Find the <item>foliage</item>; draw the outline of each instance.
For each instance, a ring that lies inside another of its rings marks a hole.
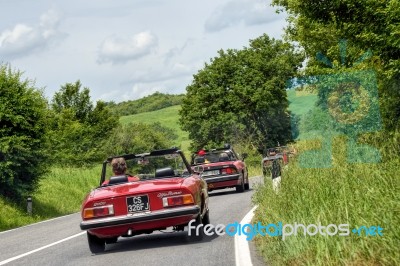
[[[32,195],[32,215],[28,215],[26,211],[26,204],[16,204],[0,197],[0,204],[3,208],[0,208],[0,231],[6,230],[68,214],[75,213],[79,211],[84,197],[91,189],[99,185],[101,170],[100,164],[93,167],[87,168],[65,167],[51,167],[47,173],[41,178],[38,184],[38,189]]]
[[[113,113],[120,116],[124,116],[136,114],[158,110],[172,106],[180,105],[184,96],[183,94],[178,95],[159,93],[161,92],[156,92],[151,95],[135,100],[126,101],[118,103],[110,102],[107,103]]]
[[[137,153],[149,152],[149,151],[153,150],[169,148],[173,146],[173,140],[175,136],[170,129],[164,127],[159,123],[152,124],[134,123],[128,123],[130,124],[120,125],[113,130],[108,141],[104,146],[104,151],[107,156],[114,156],[122,154]]]
[[[314,75],[329,72],[333,74],[332,67],[341,68],[374,69],[378,74],[378,81],[381,112],[386,129],[391,130],[399,128],[400,108],[398,104],[400,100],[400,91],[397,86],[400,81],[400,29],[399,25],[400,9],[400,2],[396,0],[381,1],[371,0],[337,0],[333,1],[301,0],[274,0],[273,4],[280,6],[289,13],[289,25],[287,29],[287,38],[300,44],[304,49],[309,59],[306,73]],[[333,62],[327,66],[316,60],[317,53],[323,54]],[[347,50],[343,51],[337,46],[340,39],[347,40]],[[374,56],[365,56],[369,49]]]
[[[76,165],[82,165],[100,161],[104,156],[102,149],[112,131],[118,124],[118,117],[112,114],[104,102],[98,101],[95,106],[91,102],[88,88],[81,89],[81,83],[78,81],[74,83],[68,83],[63,86],[60,91],[55,94],[52,103],[52,112],[50,137],[52,146],[51,150],[53,157],[53,163]]]
[[[289,114],[287,110],[288,104],[286,96],[285,86],[288,79],[294,76],[303,59],[302,55],[292,46],[279,40],[270,39],[266,34],[250,41],[250,46],[241,50],[220,50],[215,58],[194,76],[193,83],[186,87],[187,93],[182,105],[180,122],[183,130],[188,131],[194,149],[207,145],[220,145],[225,142],[233,143],[243,138],[251,138],[253,147],[262,147],[271,145],[275,146],[277,142],[285,143],[291,139]]]
[[[28,80],[22,80],[22,73],[18,71],[14,71],[7,65],[0,65],[0,119],[1,123],[0,130],[0,194],[13,200],[18,200],[34,190],[40,177],[45,173],[47,153],[45,152],[46,146],[47,118],[47,103],[43,96],[41,91],[37,90],[32,82]]]

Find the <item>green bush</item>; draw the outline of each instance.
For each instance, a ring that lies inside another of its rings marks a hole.
[[[45,172],[47,154],[45,151],[46,147],[47,117],[47,103],[41,92],[35,88],[33,82],[28,80],[22,80],[22,73],[18,71],[14,71],[7,65],[0,65],[0,119],[1,123],[0,130],[0,194],[10,199],[17,200],[26,195],[34,190],[39,179]]]

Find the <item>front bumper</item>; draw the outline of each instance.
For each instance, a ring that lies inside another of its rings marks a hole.
[[[110,217],[97,219],[85,220],[80,223],[80,227],[82,230],[86,230],[107,227],[136,223],[145,222],[150,222],[159,220],[177,218],[177,217],[193,215],[200,213],[200,207],[196,205],[197,206],[191,206],[179,207],[157,211],[125,215],[124,216]]]

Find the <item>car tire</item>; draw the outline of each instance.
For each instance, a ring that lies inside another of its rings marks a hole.
[[[208,209],[206,213],[203,217],[202,223],[205,225],[210,224],[209,210]]]
[[[96,254],[101,253],[105,251],[105,247],[106,241],[105,239],[98,238],[98,237],[87,232],[87,237],[90,251],[94,254]]]
[[[244,185],[244,189],[247,190],[251,189],[250,188],[250,184],[249,183],[245,183]]]
[[[202,227],[198,230],[199,234],[197,236],[196,233],[197,227],[202,224],[203,225],[200,212],[196,219],[194,223],[193,224],[194,228],[191,230],[190,235],[189,237],[191,241],[201,241],[203,239],[204,233],[204,227]]]
[[[242,176],[242,180],[241,185],[237,185],[236,188],[236,192],[240,192],[238,193],[244,192],[245,188],[244,180],[244,176]]]

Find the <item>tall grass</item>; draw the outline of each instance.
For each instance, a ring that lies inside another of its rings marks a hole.
[[[400,163],[398,146],[399,142],[399,133],[390,138],[383,144],[382,138],[375,141],[376,146],[380,146],[383,159],[380,163],[348,163],[346,139],[339,137],[333,139],[332,160],[331,168],[302,168],[298,158],[290,162],[289,168],[283,171],[281,190],[275,194],[268,178],[266,185],[258,188],[254,197],[255,203],[259,204],[254,220],[265,224],[281,222],[287,224],[301,223],[306,225],[311,224],[349,224],[350,230],[363,226],[382,226],[383,230],[383,236],[366,236],[364,232],[361,237],[351,232],[349,236],[305,236],[301,235],[290,236],[283,241],[281,237],[257,236],[256,244],[267,262],[272,265],[400,265],[400,232],[399,228],[400,220],[400,179],[399,175]],[[314,142],[301,142],[298,146],[299,151],[310,149],[319,146]]]
[[[58,167],[52,168],[50,172],[43,178],[40,181],[38,190],[32,196],[32,204],[33,208],[32,215],[28,215],[26,211],[26,204],[22,202],[19,206],[0,198],[0,203],[2,207],[0,209],[0,231],[1,231],[60,216],[78,212],[84,196],[93,188],[97,186],[100,179],[101,167],[98,166],[86,169],[78,168],[71,168],[67,167],[61,168]]]

